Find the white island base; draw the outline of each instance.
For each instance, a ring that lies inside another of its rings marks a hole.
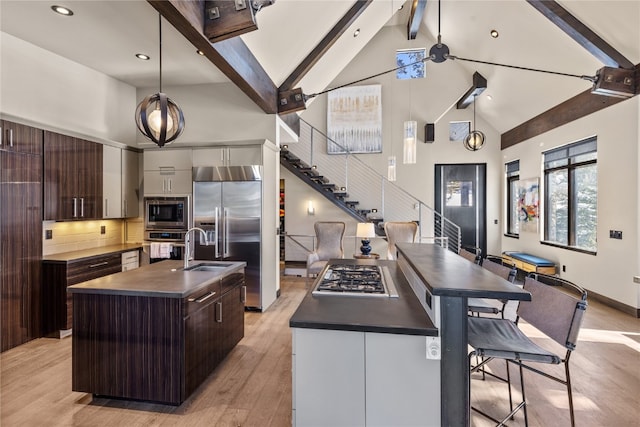
[[[295,427],[320,426],[324,427],[337,426],[395,426],[441,426],[440,377],[440,360],[426,359],[426,336],[299,328],[292,328],[293,362],[293,409],[292,420]]]

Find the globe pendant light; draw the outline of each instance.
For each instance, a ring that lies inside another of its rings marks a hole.
[[[474,94],[474,98],[473,119],[473,130],[464,138],[463,143],[464,147],[468,150],[472,151],[476,151],[482,148],[486,139],[484,133],[480,131],[476,130],[476,118],[475,114],[476,104],[476,98]]]
[[[155,94],[147,96],[138,104],[135,115],[136,124],[140,132],[160,147],[170,143],[177,139],[184,129],[184,118],[181,109],[169,98],[162,91],[162,27],[161,29],[162,18],[159,13],[159,92]]]

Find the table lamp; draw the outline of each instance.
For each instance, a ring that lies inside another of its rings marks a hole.
[[[361,241],[362,245],[360,248],[362,255],[366,256],[370,254],[371,250],[370,242],[369,238],[375,237],[374,223],[357,223],[356,236],[363,239]]]

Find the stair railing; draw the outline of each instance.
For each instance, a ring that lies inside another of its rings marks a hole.
[[[333,140],[304,120],[300,118],[300,134],[298,142],[288,144],[288,150],[310,166],[316,166],[318,172],[341,190],[348,192],[347,200],[359,202],[356,209],[369,212],[366,216],[371,220],[381,219],[385,221],[416,221],[419,225],[419,241],[439,244],[457,253],[461,244],[460,227],[420,200],[410,194],[380,174],[344,147]],[[327,154],[327,144],[330,142],[337,145],[345,153],[335,154]]]

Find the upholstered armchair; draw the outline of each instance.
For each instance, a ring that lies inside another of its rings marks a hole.
[[[308,255],[307,264],[307,279],[311,275],[316,275],[321,272],[329,259],[334,258],[344,258],[343,242],[346,226],[345,222],[326,222],[316,222],[314,226],[316,237],[316,249]]]
[[[387,252],[387,259],[391,260],[395,260],[397,257],[396,243],[405,242],[411,243],[415,242],[418,228],[417,223],[413,222],[385,222],[384,228],[388,243]]]

